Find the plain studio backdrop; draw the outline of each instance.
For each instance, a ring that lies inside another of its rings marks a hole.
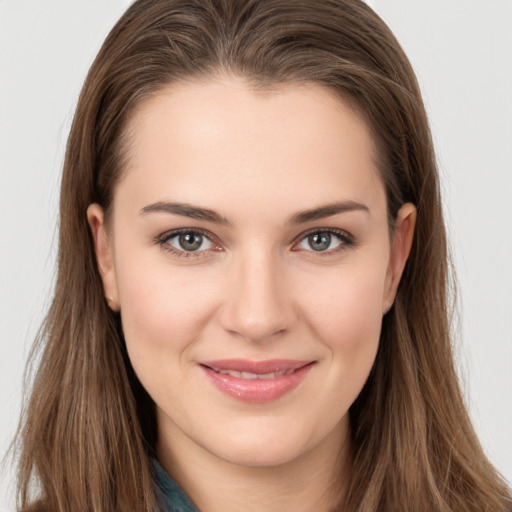
[[[487,454],[508,480],[512,481],[512,181],[512,0],[374,0],[369,2],[390,26],[405,49],[417,73],[429,114],[440,166],[448,227],[460,286],[460,323],[457,340],[457,360],[472,418]],[[56,228],[59,182],[65,144],[78,94],[86,73],[106,34],[130,2],[117,0],[0,0],[0,397],[0,458],[5,454],[16,428],[21,404],[23,370],[30,344],[50,302],[56,250]],[[0,511],[14,510],[12,498],[13,468],[8,459],[0,479]]]

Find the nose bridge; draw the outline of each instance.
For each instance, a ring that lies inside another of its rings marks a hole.
[[[227,287],[222,317],[223,327],[227,330],[251,341],[263,341],[275,335],[290,329],[294,315],[286,280],[286,274],[283,270],[281,262],[268,251],[259,250],[240,256],[234,262]]]

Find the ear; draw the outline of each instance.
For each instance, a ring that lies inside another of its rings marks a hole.
[[[389,311],[394,301],[401,277],[412,246],[417,211],[415,206],[410,203],[406,203],[400,209],[397,215],[395,227],[393,234],[391,252],[386,277],[383,301],[383,314]]]
[[[109,306],[114,311],[119,311],[119,305],[117,283],[113,255],[104,220],[104,212],[101,206],[97,204],[90,204],[87,210],[87,216],[89,225],[92,232],[97,263],[99,272],[102,279],[105,296]]]

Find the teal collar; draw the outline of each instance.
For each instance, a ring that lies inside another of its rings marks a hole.
[[[198,512],[198,511],[186,494],[170,476],[169,476],[156,459],[152,459],[152,463],[154,471],[154,478],[164,507],[162,512]]]

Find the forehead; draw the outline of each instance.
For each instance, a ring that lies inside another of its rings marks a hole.
[[[347,199],[360,201],[374,195],[383,196],[383,187],[375,164],[374,145],[370,132],[361,116],[345,102],[328,89],[314,84],[284,84],[264,91],[251,88],[243,78],[224,76],[204,81],[178,83],[162,90],[138,106],[127,127],[129,152],[120,188],[131,189],[132,200],[140,203],[170,199],[210,205],[216,198],[224,202],[229,196],[247,200],[247,205],[257,197],[264,203],[281,204],[284,210],[289,203],[300,201],[303,208],[316,207],[315,194],[323,201],[331,202]]]

